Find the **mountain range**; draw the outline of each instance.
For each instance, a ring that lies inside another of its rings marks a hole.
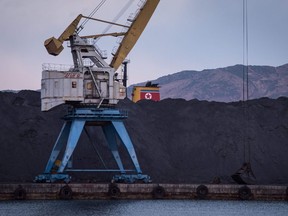
[[[155,80],[151,80],[152,83],[159,83],[160,89],[161,99],[170,98],[180,98],[188,100],[194,99],[211,101],[226,102],[239,101],[243,99],[243,73],[245,73],[245,67],[242,65],[236,65],[227,67],[214,69],[206,69],[201,71],[187,70],[163,76]],[[248,65],[248,99],[255,99],[263,97],[276,98],[283,96],[288,96],[288,64],[276,67],[268,66],[256,66]],[[128,89],[128,95],[131,95],[132,89],[132,85]],[[139,83],[134,86],[145,85],[145,83]],[[244,94],[247,94],[245,86]],[[247,81],[244,78],[245,85]]]

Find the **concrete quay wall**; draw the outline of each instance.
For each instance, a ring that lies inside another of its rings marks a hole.
[[[89,183],[85,184],[81,183],[71,183],[67,184],[57,183],[16,183],[12,184],[0,184],[0,200],[34,200],[69,199],[151,199],[192,199],[229,200],[288,200],[288,186],[266,185],[235,185],[213,184],[160,184],[119,184],[97,183]]]

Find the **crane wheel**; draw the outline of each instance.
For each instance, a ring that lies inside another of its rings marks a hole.
[[[245,186],[244,186],[240,188],[238,192],[238,195],[241,200],[249,200],[251,198],[252,194],[251,189],[249,187]]]
[[[122,193],[121,192],[118,186],[113,184],[112,183],[109,187],[108,193],[110,197],[115,198],[120,197],[118,196]]]
[[[60,190],[59,195],[60,199],[64,200],[68,200],[72,199],[73,192],[72,191],[71,187],[70,187],[67,185],[63,186]]]
[[[208,197],[207,196],[209,192],[208,188],[206,187],[208,186],[203,185],[199,185],[196,190],[197,197],[200,199],[204,199]]]
[[[14,198],[17,200],[25,200],[26,198],[26,194],[27,194],[25,189],[20,185],[19,184],[18,188],[15,189],[14,194]]]
[[[157,186],[153,189],[152,194],[155,199],[160,199],[164,197],[165,195],[165,189],[161,186],[157,185],[159,186]]]

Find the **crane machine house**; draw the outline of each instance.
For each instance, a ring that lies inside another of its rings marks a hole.
[[[137,41],[147,24],[160,0],[147,0],[145,1],[139,1],[143,4],[139,6],[138,14],[137,12],[132,19],[128,19],[131,22],[125,25],[85,16],[80,14],[66,29],[58,38],[52,37],[46,40],[44,44],[49,54],[56,56],[64,49],[63,44],[65,41],[69,41],[74,65],[71,67],[55,67],[50,64],[43,64],[41,87],[41,107],[42,111],[47,111],[61,104],[67,103],[74,105],[87,105],[92,104],[98,107],[107,105],[112,106],[116,104],[121,99],[125,98],[126,94],[126,88],[121,81],[115,72],[121,65]],[[80,36],[79,33],[83,27],[78,25],[82,18],[100,22],[115,26],[122,27],[123,31],[94,35]],[[117,50],[114,54],[110,65],[105,60],[105,56],[100,49],[96,46],[94,40],[105,36],[113,36],[122,38]],[[138,16],[140,14],[144,15]]]

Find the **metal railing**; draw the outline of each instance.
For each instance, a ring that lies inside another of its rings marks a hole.
[[[45,71],[73,71],[74,69],[74,65],[57,64],[52,63],[43,63],[42,66],[42,70]]]

